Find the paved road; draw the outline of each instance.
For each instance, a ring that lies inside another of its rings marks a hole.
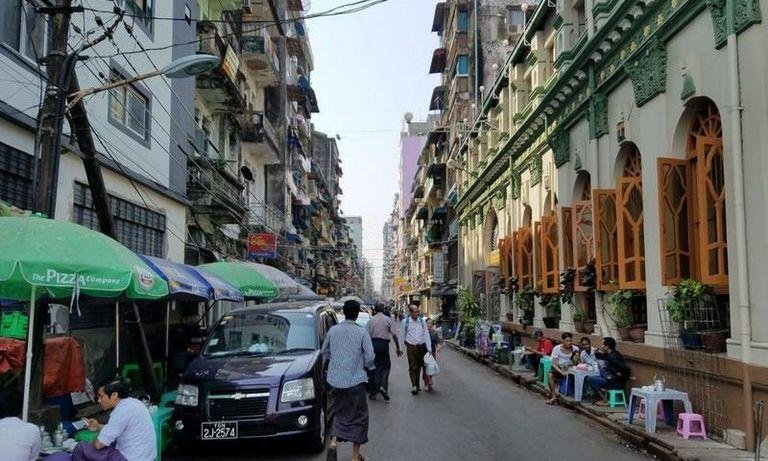
[[[369,441],[362,453],[377,461],[417,460],[421,461],[472,460],[518,460],[545,461],[549,460],[600,461],[640,460],[649,458],[626,447],[623,443],[601,427],[565,409],[546,405],[544,399],[520,388],[481,365],[445,347],[441,352],[440,362],[442,370],[436,380],[436,390],[431,393],[423,392],[415,397],[410,395],[406,359],[394,360],[390,384],[392,399],[389,403],[379,400],[370,403],[371,419]],[[324,460],[324,454],[310,455],[302,452],[297,443],[235,443],[200,452],[198,456],[171,457],[173,459],[197,459]],[[350,446],[340,445],[339,460],[349,460],[351,455]]]

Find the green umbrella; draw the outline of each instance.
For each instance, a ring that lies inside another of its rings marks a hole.
[[[130,299],[158,299],[168,294],[168,284],[129,249],[106,235],[69,222],[33,217],[0,217],[0,298],[19,300],[29,299],[33,286],[41,296],[45,294],[53,298],[61,299],[80,294],[93,297],[110,298],[123,296]]]
[[[36,217],[0,217],[0,298],[20,300],[29,299],[30,304],[23,406],[23,419],[28,420],[32,355],[33,349],[36,297],[44,295],[57,299],[70,297],[72,303],[82,294],[86,296],[108,298],[124,297],[132,299],[158,299],[168,294],[168,284],[153,271],[134,253],[118,242],[102,234],[72,223]]]
[[[245,298],[255,299],[254,298],[268,299],[276,297],[279,291],[277,285],[263,276],[254,266],[245,262],[234,261],[230,262],[219,262],[201,265],[200,267],[219,276],[229,283],[238,287],[243,294]]]

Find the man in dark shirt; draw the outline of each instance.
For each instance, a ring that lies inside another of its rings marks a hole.
[[[607,391],[611,389],[624,389],[629,378],[631,371],[627,365],[621,353],[616,350],[616,342],[614,338],[608,337],[603,338],[603,345],[595,353],[596,359],[604,363],[600,368],[600,376],[587,376],[587,383],[591,388],[599,393],[600,398],[595,404],[599,406],[607,406]]]

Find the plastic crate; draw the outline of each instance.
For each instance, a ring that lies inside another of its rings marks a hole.
[[[27,336],[28,322],[29,324],[28,315],[20,311],[14,311],[12,312],[6,312],[2,314],[2,318],[0,320],[0,337],[19,339],[25,339]]]

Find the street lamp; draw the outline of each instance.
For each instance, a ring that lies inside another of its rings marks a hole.
[[[71,108],[86,96],[109,90],[159,75],[163,75],[169,78],[185,78],[208,72],[217,66],[220,62],[220,58],[216,56],[207,54],[195,54],[177,59],[164,68],[126,79],[115,81],[99,87],[86,88],[70,95],[69,96],[70,100],[67,106]]]

